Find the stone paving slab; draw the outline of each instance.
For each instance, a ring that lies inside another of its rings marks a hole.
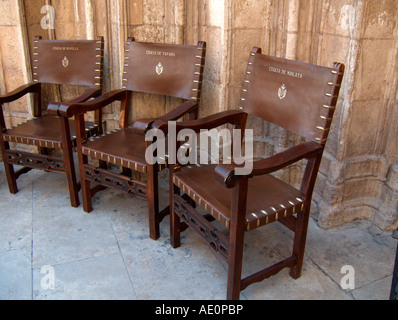
[[[0,300],[9,300],[184,300],[188,299],[219,300],[225,299],[227,270],[226,264],[192,231],[183,232],[181,248],[173,249],[169,242],[169,220],[167,216],[161,225],[161,238],[157,241],[149,240],[146,202],[109,190],[104,191],[93,199],[94,211],[88,215],[80,208],[70,208],[65,177],[61,174],[33,171],[21,177],[18,182],[20,192],[16,195],[9,194],[3,167],[0,163]],[[241,295],[242,300],[388,300],[390,291],[396,243],[389,233],[383,233],[373,228],[370,222],[359,222],[339,229],[326,231],[319,228],[312,218],[310,224],[302,277],[294,281],[286,270],[262,282],[248,287]],[[243,274],[254,272],[290,255],[293,233],[278,223],[246,234]],[[355,273],[355,289],[342,290],[340,283],[345,274],[341,270],[344,265],[353,266]],[[167,181],[161,181],[161,207],[167,205],[168,198]],[[46,278],[53,272],[55,282],[53,287],[46,287]]]

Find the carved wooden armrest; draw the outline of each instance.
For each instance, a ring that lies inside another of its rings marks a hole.
[[[225,124],[231,124],[240,125],[243,119],[247,116],[245,113],[238,111],[227,111],[219,113],[204,118],[183,122],[178,122],[176,126],[177,133],[181,130],[186,129],[190,129],[198,133],[202,130],[207,130],[215,128],[221,126]],[[158,129],[163,131],[165,135],[168,133],[168,122],[163,120],[157,120],[152,124],[152,129]]]
[[[116,101],[122,101],[127,98],[126,90],[114,90],[94,99],[87,102],[80,103],[76,103],[70,102],[59,104],[50,104],[48,107],[48,113],[65,117],[69,118],[79,113],[84,113],[101,109],[112,103]]]
[[[85,102],[92,98],[99,97],[102,93],[102,88],[98,87],[93,87],[89,88],[79,96],[73,99],[74,100],[69,100],[68,103],[80,103]]]
[[[309,159],[315,157],[323,152],[324,147],[316,142],[307,142],[291,148],[268,158],[254,162],[252,173],[248,176],[250,177],[272,173],[303,159]],[[232,188],[236,186],[242,176],[235,175],[235,169],[242,166],[231,164],[219,164],[215,170],[215,175],[216,179],[228,188]]]
[[[133,127],[133,129],[136,133],[144,136],[148,130],[149,130],[154,122],[158,120],[155,118],[146,118],[144,119],[140,119],[134,122]]]
[[[39,91],[41,87],[40,83],[30,83],[22,86],[16,89],[9,93],[2,96],[0,96],[0,104],[7,103],[14,101],[20,98],[28,93],[32,93],[37,92]]]
[[[174,121],[179,119],[185,115],[186,114],[193,111],[199,107],[199,103],[195,101],[186,101],[168,113],[158,118],[158,120],[169,121]]]
[[[136,133],[143,135],[150,129],[152,124],[156,121],[174,121],[179,119],[188,113],[193,111],[198,108],[199,105],[198,102],[192,101],[186,101],[168,113],[158,118],[147,118],[138,120],[134,123],[133,127]]]

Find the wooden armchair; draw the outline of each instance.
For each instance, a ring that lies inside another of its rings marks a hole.
[[[45,113],[42,109],[41,92],[43,83],[47,83],[63,85],[75,85],[87,87],[84,93],[75,98],[70,102],[83,102],[102,94],[103,52],[104,41],[102,36],[90,41],[80,40],[75,41],[63,40],[46,40],[36,37],[34,41],[33,64],[33,82],[22,86],[12,92],[0,97],[0,145],[10,192],[14,194],[18,192],[16,179],[21,175],[35,169],[66,174],[70,197],[71,205],[75,207],[79,206],[78,186],[73,161],[72,149],[76,144],[76,135],[74,128],[73,120],[67,121]],[[2,105],[16,100],[29,93],[34,93],[34,107],[33,114],[34,118],[12,128],[6,128],[5,120]],[[100,118],[97,113],[95,123],[87,122],[85,135],[89,137],[102,131]],[[22,152],[10,148],[10,143],[29,145],[38,147],[39,153]],[[62,157],[51,156],[50,152],[55,149],[62,150]],[[19,170],[14,172],[14,165],[23,167]]]
[[[51,112],[65,119],[75,116],[80,173],[82,187],[83,207],[86,212],[92,211],[92,196],[108,187],[148,202],[149,226],[150,237],[155,240],[159,238],[159,224],[169,212],[169,207],[159,212],[158,185],[158,173],[168,165],[148,165],[145,158],[146,147],[145,134],[156,119],[145,119],[136,123],[133,128],[128,126],[129,112],[129,105],[132,92],[141,92],[180,98],[186,101],[159,119],[167,121],[176,120],[187,114],[193,119],[197,118],[205,58],[206,46],[205,42],[200,42],[195,46],[166,44],[144,43],[136,42],[133,38],[129,38],[126,43],[125,54],[125,62],[123,76],[123,89],[115,90],[84,104],[67,104],[50,106]],[[102,109],[114,101],[121,101],[121,108],[119,120],[120,129],[88,141],[85,136],[85,126],[83,120],[84,112]],[[132,178],[134,171],[147,175],[147,181],[140,181]],[[108,163],[122,167],[120,173],[108,170]],[[99,168],[89,164],[89,158],[99,160]]]
[[[198,133],[202,129],[211,129],[229,123],[244,131],[248,114],[254,115],[282,127],[303,137],[308,141],[264,160],[254,161],[251,174],[242,176],[235,175],[235,170],[238,166],[232,164],[175,166],[170,165],[171,241],[174,248],[180,247],[180,231],[188,226],[199,234],[228,264],[228,280],[227,299],[239,299],[240,292],[252,283],[261,281],[288,267],[293,278],[298,278],[301,274],[312,195],[320,163],[329,132],[339,93],[344,71],[344,65],[335,63],[332,68],[328,68],[262,55],[261,49],[255,48],[251,53],[238,111],[228,111],[195,121],[177,123],[177,134],[180,130],[189,128]],[[276,221],[280,222],[295,233],[292,255],[284,260],[257,273],[241,279],[242,262],[245,233]],[[300,190],[275,177],[272,173],[305,158],[307,163]],[[158,120],[152,127],[167,132],[168,124]]]

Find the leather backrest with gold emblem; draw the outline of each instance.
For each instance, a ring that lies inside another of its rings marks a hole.
[[[332,68],[322,67],[306,63],[263,55],[260,48],[254,48],[251,54],[240,103],[239,109],[267,120],[303,137],[324,144],[327,138],[336,105],[344,71],[344,65],[335,63]]]
[[[205,42],[199,42],[196,46],[172,44],[163,44],[136,42],[133,38],[129,38],[126,44],[123,79],[123,86],[126,90],[158,94],[176,97],[184,99],[198,101],[200,95],[205,55],[206,46]]]
[[[102,82],[103,58],[103,37],[99,37],[95,40],[44,40],[37,36],[34,41],[33,66],[33,78],[35,82],[74,85],[101,86]]]

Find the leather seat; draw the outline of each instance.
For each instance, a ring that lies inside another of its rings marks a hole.
[[[3,136],[5,141],[26,144],[44,148],[61,148],[62,146],[60,127],[56,117],[49,115],[38,118],[32,119],[13,128],[8,130]],[[87,136],[92,136],[99,133],[99,126],[92,122],[86,122]],[[69,120],[70,134],[70,138],[73,146],[76,147],[76,140],[75,125],[73,120]]]
[[[92,139],[82,145],[82,153],[94,159],[104,161],[143,173],[147,173],[147,164],[145,158],[146,146],[145,141],[142,136],[137,133],[134,128],[129,128],[122,130],[118,130]],[[161,169],[166,168],[166,165],[162,165]]]
[[[304,201],[300,192],[288,184],[270,175],[254,177],[250,182],[248,189],[245,228],[248,231],[278,220],[281,218],[286,218],[304,209]],[[233,196],[233,189],[220,188],[219,182],[215,179],[214,173],[217,165],[189,165],[181,168],[174,173],[173,182],[178,187],[203,208],[216,220],[220,222],[224,227],[229,228],[231,217],[231,200]]]

